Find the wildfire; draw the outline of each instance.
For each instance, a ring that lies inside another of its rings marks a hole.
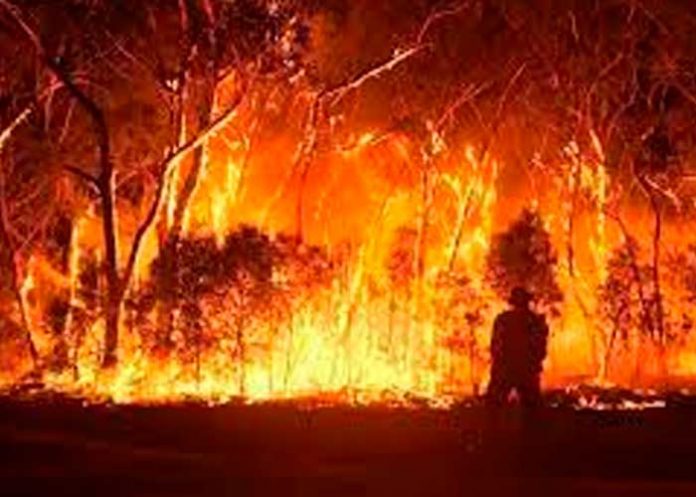
[[[304,229],[306,241],[287,242],[299,253],[310,251],[314,243],[328,254],[345,252],[333,262],[327,254],[325,273],[323,283],[304,282],[311,288],[287,289],[297,277],[292,268],[273,268],[272,283],[281,290],[303,294],[282,304],[291,308],[274,312],[258,309],[242,287],[211,298],[202,295],[199,334],[216,336],[215,343],[202,346],[188,335],[182,309],[176,310],[171,339],[174,352],[161,356],[146,345],[153,322],[137,323],[127,315],[123,320],[119,367],[106,372],[99,367],[104,323],[98,316],[84,317],[95,304],[86,274],[102,256],[93,218],[87,213],[73,227],[67,279],[36,257],[28,265],[22,294],[32,312],[31,327],[37,337],[46,326],[47,311],[32,293],[43,293],[50,283],[69,292],[70,309],[65,318],[74,368],[47,377],[50,388],[117,402],[161,402],[196,397],[218,402],[241,397],[253,401],[296,398],[339,398],[345,401],[423,398],[437,403],[479,390],[486,381],[486,353],[491,319],[500,307],[486,282],[483,267],[496,227],[495,217],[507,207],[496,190],[501,165],[487,154],[481,157],[469,144],[433,169],[425,197],[417,173],[408,168],[418,161],[403,154],[410,148],[402,136],[376,138],[370,133],[360,136],[351,149],[326,156],[316,168],[329,167],[342,179],[327,182],[321,173],[308,179],[307,190],[323,191],[322,202],[312,207]],[[555,196],[533,199],[542,212],[566,212],[563,218],[548,217],[551,233],[563,233],[553,241],[561,253],[574,235],[575,260],[562,263],[559,276],[566,298],[559,315],[553,318],[554,335],[545,380],[548,386],[572,381],[569,372],[595,379],[607,373],[607,364],[597,365],[597,312],[596,287],[605,280],[608,252],[620,239],[611,237],[605,209],[608,179],[602,164],[582,162],[575,144],[568,148],[567,182]],[[186,216],[186,237],[194,240],[213,236],[218,249],[241,226],[257,220],[256,205],[248,202],[240,191],[265,187],[257,169],[273,167],[279,177],[284,175],[281,164],[264,161],[248,164],[245,174],[263,183],[241,185],[246,142],[224,136],[210,141],[210,152]],[[138,277],[131,290],[134,296],[154,278],[150,267],[160,254],[153,248],[138,260]],[[441,275],[457,273],[466,279],[462,304],[447,300]],[[411,232],[416,246],[419,235],[425,237],[422,254],[407,245],[400,266],[394,261],[401,234]],[[393,177],[380,177],[369,165],[405,160],[408,166]],[[296,199],[290,190],[269,217],[280,221]],[[573,212],[572,195],[578,190],[586,193],[592,205]],[[162,216],[170,221],[175,188],[170,185]],[[460,312],[451,305],[463,305],[464,321],[443,320],[442,312]],[[275,224],[269,244],[281,239],[288,225]],[[688,353],[678,350],[674,356],[680,372],[689,361]],[[240,325],[234,314],[246,315],[242,340],[233,329]],[[428,232],[423,236],[417,219],[427,210]],[[471,317],[479,299],[490,301],[475,319]],[[40,349],[46,351],[58,345],[45,336]],[[195,359],[184,357],[190,347],[201,347]],[[350,227],[350,233],[329,225],[337,222]],[[261,306],[276,306],[270,293]],[[418,278],[419,256],[426,271]],[[402,271],[407,283],[394,282]],[[327,210],[340,218],[325,219]],[[154,232],[147,246],[156,247]],[[567,225],[573,215],[577,226]],[[145,311],[152,318],[159,310]]]
[[[328,253],[340,251],[347,238],[352,244],[340,267],[290,305],[290,313],[249,315],[243,345],[233,336],[234,313],[246,314],[252,305],[241,289],[224,294],[217,305],[203,297],[200,335],[217,335],[217,342],[202,349],[194,362],[179,355],[192,346],[179,311],[171,338],[176,352],[164,357],[148,351],[144,337],[149,325],[123,322],[119,368],[104,372],[99,364],[104,322],[96,316],[85,330],[71,332],[68,347],[75,355],[75,369],[48,377],[49,387],[119,402],[157,402],[196,397],[220,402],[239,397],[255,400],[336,396],[346,400],[420,397],[436,401],[479,390],[486,380],[486,352],[490,323],[498,306],[490,304],[469,331],[461,329],[467,322],[443,322],[439,305],[446,291],[438,283],[438,274],[455,271],[467,276],[470,295],[462,305],[473,309],[477,297],[496,302],[486,283],[482,267],[495,230],[497,212],[506,207],[496,189],[501,165],[488,155],[478,156],[475,147],[464,145],[458,158],[438,164],[425,199],[414,171],[395,171],[396,177],[378,178],[368,165],[403,160],[404,137],[377,138],[370,133],[360,136],[348,153],[340,150],[315,167],[336,169],[342,180],[327,182],[323,176],[309,177],[306,188],[316,192],[326,188],[320,208],[340,216],[340,224],[352,227],[348,238],[341,229],[326,237],[328,219],[313,206],[305,227],[306,242],[298,242],[297,251],[310,250],[302,244],[321,242]],[[573,215],[583,227],[582,244],[575,243],[575,268],[563,265],[559,275],[566,298],[560,315],[552,321],[555,329],[545,382],[550,385],[567,383],[569,370],[590,378],[605,371],[592,363],[597,333],[585,312],[597,313],[596,288],[604,280],[607,254],[616,240],[609,237],[605,208],[608,179],[602,165],[580,162],[578,151],[570,146],[567,182],[556,197],[534,199],[543,212],[566,212],[565,218],[550,221],[551,232],[566,233],[555,241],[557,251],[562,252],[573,227],[555,228]],[[226,136],[210,141],[210,153],[186,217],[187,238],[212,237],[220,248],[232,232],[256,219],[255,205],[250,205],[240,193],[242,174],[239,164],[246,152],[244,139],[233,142]],[[65,327],[79,329],[78,314],[91,307],[84,279],[88,264],[97,264],[101,255],[88,214],[74,225],[67,281],[36,258],[29,264],[22,292],[34,317],[32,327],[37,334],[43,327],[39,300],[27,298],[55,279],[68,289],[71,304]],[[415,238],[425,208],[429,227],[422,255],[411,252],[398,271],[418,272],[416,256],[423,257],[425,273],[402,286],[389,288],[389,260],[404,228],[413,230]],[[158,250],[152,250],[139,260],[138,278],[133,293],[147,285]],[[586,191],[593,207],[571,214],[574,190]],[[254,178],[258,168],[276,167],[274,174],[283,175],[282,166],[264,161],[248,165],[247,176]],[[283,219],[282,213],[296,200],[290,191],[270,219]],[[280,271],[272,277],[280,289],[294,276]],[[174,188],[170,186],[163,216],[170,220]],[[275,240],[288,225],[279,224],[271,240]],[[675,355],[682,368],[686,356]],[[244,188],[263,188],[253,182]],[[583,366],[582,355],[591,359]],[[261,305],[274,306],[272,299]]]
[[[383,130],[342,113],[356,93],[430,51],[429,30],[460,10],[430,16],[414,44],[388,53],[386,58],[336,85],[311,86],[306,72],[292,70],[293,30],[283,24],[281,49],[284,86],[272,89],[261,55],[212,82],[219,74],[200,61],[166,84],[173,94],[188,77],[201,79],[180,96],[176,138],[140,190],[119,195],[128,185],[103,139],[99,174],[78,170],[76,175],[88,186],[70,193],[82,200],[71,222],[68,248],[61,258],[40,247],[25,260],[17,256],[18,306],[25,311],[28,333],[36,344],[42,378],[48,388],[116,402],[163,402],[194,398],[212,401],[314,398],[349,402],[426,400],[441,405],[481,391],[487,381],[491,322],[504,305],[500,271],[491,262],[496,254],[528,269],[539,294],[538,309],[546,314],[552,330],[544,380],[548,388],[580,383],[661,386],[696,373],[692,327],[696,314],[696,246],[659,206],[655,196],[674,197],[663,176],[637,178],[650,198],[652,210],[637,202],[617,200],[621,180],[609,171],[608,146],[590,118],[578,119],[586,129],[554,154],[513,160],[509,150],[519,145],[509,128],[499,126],[506,104],[528,67],[522,63],[505,87],[495,110],[472,111],[486,126],[486,137],[465,138],[446,129],[458,110],[487,89],[487,84],[468,85],[441,119],[417,121],[405,115]],[[52,57],[47,57],[51,73],[82,106],[89,96]],[[41,41],[15,8],[9,11],[43,58]],[[215,31],[190,54],[190,58],[216,55]],[[34,111],[28,108],[0,136],[0,149]],[[501,247],[509,229],[518,229],[529,247]],[[117,365],[103,362],[111,332],[117,339]],[[30,368],[29,359],[13,367],[8,383],[17,383]],[[98,113],[86,105],[96,130],[107,133]],[[203,99],[204,87],[209,84],[216,89]],[[519,262],[518,248],[530,261]]]
[[[422,213],[420,184],[404,177],[398,190],[383,184],[384,197],[379,204],[370,198],[376,188],[363,189],[367,178],[366,163],[397,160],[403,152],[401,136],[377,141],[369,134],[360,137],[351,153],[325,158],[333,167],[344,169],[339,187],[352,202],[343,206],[331,205],[331,198],[342,201],[329,191],[322,209],[341,209],[342,223],[351,224],[357,219],[370,219],[351,238],[360,242],[325,283],[303,295],[286,316],[269,316],[257,322],[252,315],[245,335],[247,356],[240,360],[239,343],[224,330],[232,325],[223,307],[244,313],[244,297],[232,292],[222,296],[221,309],[209,302],[211,318],[199,333],[221,333],[217,343],[202,350],[195,365],[179,356],[162,357],[148,352],[142,335],[147,331],[124,322],[118,369],[105,372],[98,366],[104,326],[98,317],[80,336],[72,336],[70,347],[76,355],[75,369],[49,378],[49,387],[119,402],[158,402],[189,398],[223,401],[239,397],[255,400],[336,396],[345,400],[405,399],[412,396],[441,401],[479,389],[486,381],[486,352],[490,322],[498,306],[489,306],[471,334],[458,342],[451,337],[467,333],[460,323],[440,323],[438,301],[444,292],[435,275],[457,269],[470,278],[471,291],[494,301],[481,269],[494,229],[495,211],[500,208],[496,185],[500,165],[488,156],[479,158],[473,146],[464,145],[461,162],[445,163],[433,175],[438,177],[428,205],[430,230],[426,243],[424,280],[388,292],[390,247],[398,242],[399,229]],[[205,167],[187,217],[190,238],[213,236],[219,248],[238,226],[255,220],[255,213],[238,194],[241,175],[236,156],[244,151],[243,141],[233,144],[231,158],[215,147],[229,147],[213,141],[211,159]],[[579,300],[591,294],[592,286],[600,283],[608,246],[605,214],[600,205],[606,200],[606,178],[602,166],[577,163],[571,166],[567,188],[586,188],[601,207],[583,214],[589,230],[579,257],[587,257],[590,272],[562,277],[565,293],[580,292]],[[546,382],[550,385],[567,382],[565,354],[572,349],[574,362],[580,357],[579,347],[588,354],[588,324],[572,298],[553,324],[564,329],[555,333]],[[84,273],[88,259],[101,257],[87,216],[74,226],[68,281],[59,282],[69,287],[71,304],[66,327],[78,329],[76,313],[91,306],[85,300]],[[26,295],[55,276],[47,265],[30,263],[24,285]],[[327,251],[338,251],[345,239],[324,237],[321,217],[313,215],[305,228],[309,239],[327,242]],[[139,261],[142,278],[151,277],[146,269],[158,255],[154,250]],[[273,277],[280,288],[294,275],[278,273]],[[190,340],[180,335],[174,348],[191,348]],[[319,189],[327,185],[320,177],[307,188]],[[277,209],[288,209],[293,200],[291,194]],[[400,270],[411,271],[418,262],[411,260]],[[393,292],[413,293],[398,301]],[[269,167],[265,164],[251,165],[248,174],[254,175],[253,167]],[[40,330],[42,323],[33,319],[32,328]],[[134,291],[148,282],[140,279]],[[575,280],[582,280],[582,287],[575,288]],[[28,306],[38,310],[36,301]],[[583,305],[596,306],[595,300]],[[597,372],[589,369],[588,378]]]

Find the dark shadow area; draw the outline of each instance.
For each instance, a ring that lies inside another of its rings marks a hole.
[[[636,411],[576,411],[564,408],[540,410],[529,418],[512,409],[495,413],[480,407],[457,408],[447,411],[376,407],[329,407],[310,410],[297,405],[128,407],[86,406],[70,401],[4,401],[0,404],[1,476],[4,495],[221,495],[360,496],[531,495],[696,496],[696,411],[689,407]]]

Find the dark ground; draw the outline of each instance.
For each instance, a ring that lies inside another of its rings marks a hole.
[[[515,496],[696,496],[696,408],[687,405],[639,412],[574,411],[563,407],[539,412],[529,430],[522,430],[520,414],[509,411],[495,427],[482,407],[468,407],[444,411],[379,407],[307,409],[292,405],[202,407],[198,405],[162,407],[83,407],[79,402],[62,400],[0,400],[0,491],[5,495],[65,495],[220,496],[224,495],[313,496]]]

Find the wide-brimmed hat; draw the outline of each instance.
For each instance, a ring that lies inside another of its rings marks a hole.
[[[514,287],[511,292],[508,301],[512,306],[525,306],[529,304],[533,300],[534,296],[523,287]]]

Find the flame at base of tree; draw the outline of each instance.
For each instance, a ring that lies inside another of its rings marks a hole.
[[[691,375],[694,365],[690,347],[690,309],[676,306],[693,297],[694,249],[681,249],[671,260],[691,272],[683,278],[664,282],[671,334],[663,343],[646,331],[644,319],[652,319],[650,269],[634,240],[611,228],[604,204],[606,181],[601,163],[577,163],[585,207],[576,217],[575,234],[569,233],[566,218],[553,215],[567,207],[566,184],[536,200],[534,210],[524,210],[506,230],[494,231],[494,218],[501,215],[496,183],[501,165],[465,146],[458,163],[443,161],[429,173],[430,191],[424,202],[421,182],[405,175],[398,190],[386,189],[382,201],[355,198],[341,222],[352,223],[351,216],[371,218],[354,237],[325,238],[324,229],[332,229],[331,221],[308,222],[304,228],[311,243],[283,233],[288,227],[267,225],[268,234],[249,224],[257,214],[218,175],[239,177],[230,158],[216,162],[214,152],[191,205],[183,238],[168,248],[158,249],[154,232],[146,245],[152,249],[138,261],[138,275],[123,304],[118,367],[103,370],[104,321],[101,304],[100,241],[89,224],[96,220],[88,214],[74,225],[67,277],[37,256],[32,258],[22,290],[29,312],[32,331],[45,363],[44,381],[50,388],[92,398],[126,402],[163,402],[194,398],[219,402],[240,397],[252,401],[308,397],[339,402],[387,401],[404,402],[417,397],[440,403],[482,392],[487,380],[489,328],[511,286],[524,283],[538,295],[538,307],[546,313],[553,329],[545,377],[546,386],[561,386],[580,381],[631,386],[662,384],[673,375]],[[401,137],[357,152],[326,159],[335,167],[354,168],[378,152],[385,161],[404,155],[406,146]],[[297,200],[288,195],[275,209],[285,210]],[[574,235],[572,270],[565,249]],[[345,178],[335,189],[359,188]],[[316,207],[330,208],[331,199],[323,198]],[[307,188],[327,188],[323,178]],[[165,261],[176,260],[173,274]],[[8,381],[21,377],[18,371]]]
[[[505,2],[457,2],[441,11],[387,2],[381,15],[366,1],[355,7],[309,2],[219,1],[166,2],[137,10],[138,22],[125,18],[121,2],[93,2],[81,9],[55,1],[33,6],[0,0],[0,13],[13,39],[0,46],[21,70],[0,65],[0,81],[20,97],[6,111],[13,115],[0,134],[0,328],[0,376],[9,386],[39,377],[50,389],[121,402],[167,402],[186,398],[263,400],[308,397],[340,401],[382,401],[424,398],[436,403],[483,392],[488,378],[490,325],[514,285],[526,285],[552,328],[543,382],[550,387],[586,382],[627,387],[673,385],[696,378],[696,238],[687,164],[694,155],[691,26],[680,2],[665,2],[659,15],[632,2],[519,9]],[[384,26],[365,28],[379,14]],[[346,46],[334,33],[347,29]]]

